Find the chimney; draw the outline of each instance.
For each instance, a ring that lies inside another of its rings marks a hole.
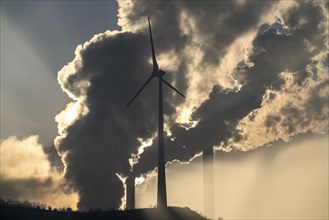
[[[135,209],[135,177],[132,172],[131,174],[126,180],[126,191],[127,189],[126,196],[126,210]]]
[[[213,147],[208,147],[203,149],[203,176],[204,182],[203,180],[204,196],[204,214],[213,219],[215,215],[214,210],[214,162]]]

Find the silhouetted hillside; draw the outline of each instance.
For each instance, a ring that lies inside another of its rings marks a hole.
[[[45,210],[36,208],[20,207],[15,206],[11,205],[1,204],[0,207],[0,219],[5,220],[104,220],[145,220],[165,219],[182,220],[202,220],[207,219],[187,208],[170,207],[164,210],[154,208],[140,209],[124,211],[109,211],[87,212],[73,212],[65,211]]]

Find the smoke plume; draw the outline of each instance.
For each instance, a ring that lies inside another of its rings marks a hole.
[[[185,101],[168,89],[164,88],[164,105],[166,136],[165,141],[166,161],[188,161],[197,155],[206,147],[215,147],[227,151],[234,149],[245,151],[262,146],[278,140],[287,141],[295,135],[308,132],[319,133],[326,132],[328,128],[323,119],[328,118],[328,106],[325,101],[329,97],[327,72],[328,68],[326,15],[328,10],[323,2],[263,1],[190,1],[155,1],[147,3],[143,1],[119,1],[119,21],[122,31],[109,31],[96,35],[89,41],[77,47],[74,59],[59,72],[58,79],[63,89],[73,101],[55,118],[58,123],[59,135],[54,142],[65,164],[65,177],[79,193],[78,208],[84,210],[91,208],[119,208],[124,191],[117,174],[124,176],[129,174],[131,167],[128,161],[132,162],[135,174],[143,174],[155,168],[157,151],[155,134],[157,129],[157,85],[154,81],[147,87],[127,110],[125,106],[131,97],[149,76],[152,70],[151,55],[146,16],[150,16],[159,66],[167,73],[164,77],[187,96]]]

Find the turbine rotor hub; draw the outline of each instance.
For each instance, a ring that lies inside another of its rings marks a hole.
[[[159,69],[160,70],[153,71],[152,74],[156,77],[161,77],[165,75],[165,72],[164,71]]]

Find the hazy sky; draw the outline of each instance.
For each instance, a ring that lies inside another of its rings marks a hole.
[[[184,100],[165,87],[164,96],[166,162],[171,163],[167,168],[168,198],[169,205],[188,206],[203,213],[202,171],[201,156],[191,160],[206,147],[216,148],[215,167],[215,186],[216,218],[221,216],[227,219],[323,219],[328,218],[328,145],[329,88],[328,69],[328,1],[129,1],[118,2],[112,1],[1,1],[1,197],[42,202],[58,207],[65,205],[81,209],[119,207],[124,195],[123,184],[116,175],[127,176],[132,168],[143,182],[136,187],[137,207],[153,206],[155,202],[156,189],[154,169],[156,165],[156,149],[157,107],[156,83],[151,83],[127,110],[123,107],[151,73],[151,58],[146,16],[150,16],[159,66],[167,73],[164,77],[187,96]]]
[[[113,1],[28,1],[1,1],[1,139],[13,135],[21,138],[33,134],[38,134],[43,144],[51,145],[57,134],[56,124],[54,120],[55,115],[62,109],[68,101],[67,95],[63,93],[59,86],[56,78],[59,70],[73,58],[76,46],[88,40],[95,34],[110,29],[120,29],[117,25],[117,3]]]
[[[299,138],[288,144],[277,144],[271,147],[259,149],[245,153],[239,152],[229,153],[216,153],[215,168],[215,206],[216,218],[220,216],[226,219],[328,219],[328,152],[328,140],[327,136],[312,138]],[[172,164],[167,170],[168,178],[167,182],[168,192],[168,201],[169,205],[186,207],[186,206],[203,213],[203,198],[202,157],[198,157],[190,165],[184,165],[177,163]],[[156,176],[152,176],[146,183],[137,187],[136,197],[137,201],[137,207],[148,207],[156,204]]]

